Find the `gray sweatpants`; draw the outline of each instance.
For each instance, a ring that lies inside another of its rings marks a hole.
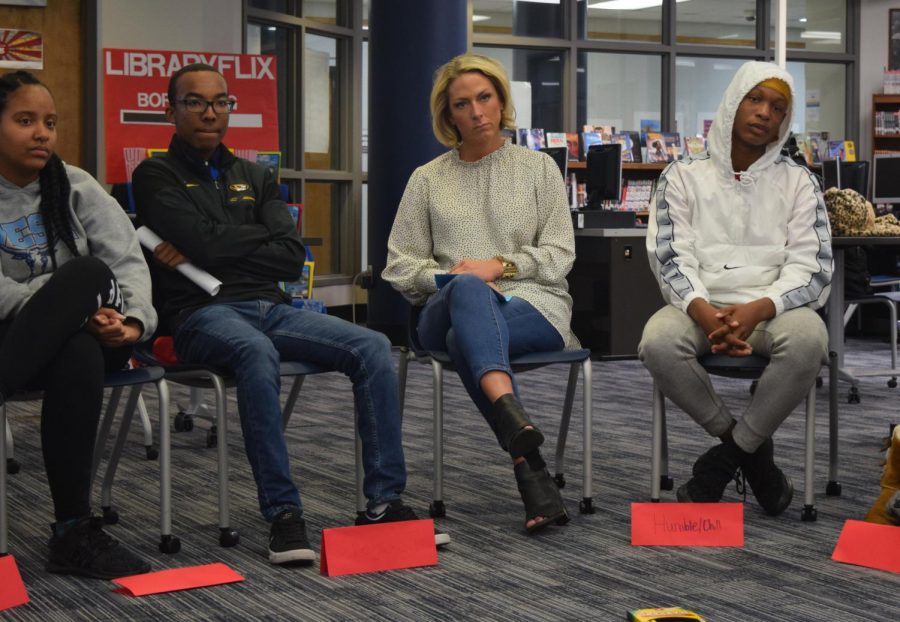
[[[820,317],[808,308],[802,307],[786,311],[771,320],[759,324],[747,340],[753,348],[753,353],[770,357],[770,362],[761,376],[756,389],[743,416],[737,423],[732,432],[735,443],[745,451],[752,453],[775,431],[807,394],[821,367],[827,360],[827,331]],[[698,362],[698,357],[710,352],[710,343],[702,330],[687,314],[668,304],[647,321],[639,348],[639,356],[664,394],[713,436],[719,437],[727,431],[735,419],[713,388],[707,373]]]

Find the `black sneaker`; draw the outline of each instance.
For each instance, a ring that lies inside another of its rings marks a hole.
[[[390,502],[385,510],[380,514],[376,516],[371,514],[367,511],[357,516],[354,524],[358,526],[377,524],[388,522],[394,522],[414,520],[420,520],[412,509],[404,504],[398,499]],[[435,543],[436,547],[442,547],[450,543],[451,540],[449,535],[435,528]]]
[[[726,441],[713,447],[698,458],[693,467],[693,477],[686,483],[677,489],[676,495],[678,502],[707,503],[712,503],[720,501],[729,482],[735,479],[737,472],[741,465],[743,452],[735,445]]]
[[[288,564],[309,565],[315,561],[316,555],[307,538],[305,522],[296,509],[287,509],[279,513],[272,522],[269,539],[269,561],[275,565]]]
[[[743,467],[743,472],[759,504],[769,516],[777,516],[789,507],[794,493],[793,485],[791,481],[774,462],[774,443],[770,437],[754,453],[749,455]]]
[[[85,517],[69,527],[62,536],[56,535],[55,531],[49,542],[49,556],[46,568],[51,573],[68,574],[101,579],[112,579],[149,572],[151,568],[147,562],[132,553],[103,531],[101,517]]]

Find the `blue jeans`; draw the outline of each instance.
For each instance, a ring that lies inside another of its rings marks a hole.
[[[543,315],[524,299],[514,297],[507,301],[477,276],[461,274],[451,280],[426,302],[419,318],[417,330],[421,346],[427,350],[446,351],[453,361],[463,384],[478,408],[496,434],[497,430],[492,414],[492,404],[480,387],[480,379],[486,373],[494,370],[507,372],[512,380],[514,393],[518,399],[518,388],[509,362],[510,358],[532,352],[562,351],[564,344],[563,338]]]
[[[309,362],[344,373],[352,379],[356,414],[362,447],[364,490],[370,508],[399,498],[406,485],[406,472],[401,440],[401,423],[398,387],[389,341],[384,335],[328,315],[261,300],[214,304],[198,309],[179,327],[174,336],[174,348],[180,360],[226,368],[235,374],[239,413],[246,452],[256,482],[261,513],[269,521],[286,508],[302,508],[299,493],[292,479],[282,426],[279,367],[280,360]]]

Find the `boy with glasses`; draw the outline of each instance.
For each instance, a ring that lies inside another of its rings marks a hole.
[[[298,279],[306,253],[270,170],[234,156],[222,143],[232,106],[224,77],[209,65],[195,64],[182,67],[169,80],[167,118],[176,128],[167,155],[145,160],[133,174],[134,191],[139,219],[165,241],[154,249],[153,277],[161,318],[172,335],[175,351],[181,361],[227,367],[236,376],[238,405],[247,456],[256,481],[261,512],[270,525],[269,558],[272,563],[311,562],[316,558],[307,538],[299,494],[291,476],[281,420],[279,366],[281,360],[306,361],[347,374],[352,380],[365,474],[364,491],[368,499],[367,511],[355,521],[359,524],[416,519],[416,514],[399,499],[407,481],[402,447],[398,386],[388,340],[381,334],[317,312],[291,307],[290,298],[278,288],[278,282]],[[224,283],[214,299],[172,268],[187,260],[206,270]],[[439,533],[435,543],[446,544],[450,537]]]

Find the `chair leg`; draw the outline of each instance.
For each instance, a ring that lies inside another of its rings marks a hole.
[[[152,427],[143,397],[142,395],[138,400],[137,407],[141,421],[143,430],[144,438],[145,455],[147,460],[155,460],[158,456],[158,450],[153,447],[153,434]]]
[[[14,440],[10,426],[7,417],[5,427],[5,432],[6,440],[5,444],[6,456],[5,460],[0,461],[0,468],[4,468],[7,474],[14,474],[18,473],[20,469],[20,464],[15,460],[14,453]]]
[[[95,448],[92,462],[91,479],[92,483],[99,468],[99,464],[102,458],[104,449],[112,424],[124,387],[114,387],[111,392],[107,405],[106,412],[99,425],[95,439]]]
[[[566,485],[565,476],[565,450],[572,411],[574,402],[574,398],[579,372],[579,363],[574,363],[570,365],[569,374],[561,419],[558,432],[554,464],[555,472],[555,480],[558,487],[562,488]]]
[[[180,551],[181,546],[180,539],[172,534],[171,515],[172,510],[171,499],[171,428],[169,404],[170,398],[167,381],[163,378],[156,382],[158,397],[159,427],[159,458],[160,480],[160,539],[159,550],[166,554],[174,554]]]
[[[397,370],[399,395],[399,406],[401,417],[401,419],[403,414],[405,405],[405,394],[407,379],[409,359],[413,356],[407,347],[401,347],[399,351],[398,372]]]
[[[667,472],[667,447],[665,413],[665,397],[654,381],[653,386],[652,431],[651,472],[651,502],[660,502],[660,492],[664,484],[668,483],[667,490],[671,490],[671,484]]]
[[[213,374],[210,379],[215,391],[216,411],[219,502],[219,542],[221,546],[226,547],[235,546],[239,540],[239,533],[230,527],[229,486],[228,463],[226,401],[226,392],[224,382],[220,376]]]
[[[7,441],[10,437],[5,404],[0,406],[0,433],[3,437],[0,443],[0,556],[5,556],[8,552],[8,534],[7,511],[7,470],[6,466],[7,458]]]
[[[817,512],[815,507],[814,492],[815,447],[815,409],[816,405],[815,384],[813,384],[807,397],[806,404],[806,439],[804,485],[804,505],[801,515],[802,521],[815,521],[817,517]]]
[[[101,507],[104,523],[109,524],[116,524],[119,519],[117,512],[112,508],[111,497],[112,486],[120,457],[122,453],[141,391],[141,385],[131,387],[124,411],[120,422],[120,426],[112,452],[109,458],[101,490]],[[95,462],[103,452],[106,437],[104,434],[95,447]],[[115,416],[115,411],[108,411],[106,418],[111,420]]]
[[[443,429],[442,425],[443,413],[443,373],[442,364],[438,361],[432,358],[433,387],[433,499],[428,511],[432,518],[440,518],[446,516],[446,511],[443,499]]]
[[[282,430],[284,431],[287,427],[291,417],[305,379],[306,375],[298,375],[294,377],[288,397],[285,402],[282,412]]]
[[[584,401],[583,408],[583,497],[579,507],[581,514],[594,514],[592,491],[592,385],[592,364],[590,358],[586,358],[581,364],[583,379],[583,397]]]
[[[357,515],[361,515],[366,511],[367,501],[364,494],[363,487],[364,475],[362,457],[362,445],[358,427],[358,422],[355,418],[354,433],[355,473],[356,507]]]
[[[837,356],[832,350],[829,354],[829,471],[826,489],[826,496],[841,496],[841,485],[838,478],[839,464],[839,450],[838,446],[839,436],[839,429],[838,378],[839,374]]]

